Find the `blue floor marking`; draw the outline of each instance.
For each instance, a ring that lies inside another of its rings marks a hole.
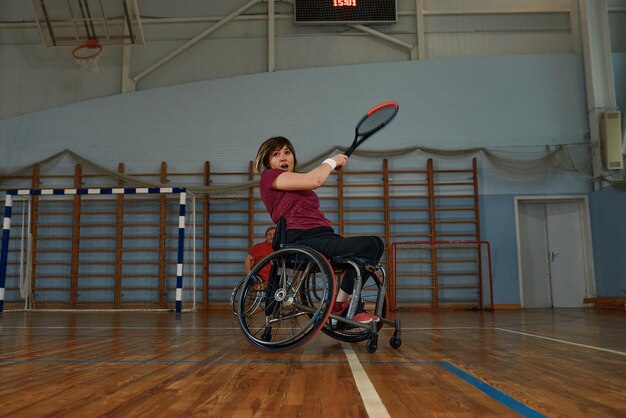
[[[447,362],[438,362],[442,367],[450,371],[479,390],[516,412],[525,417],[546,417],[546,416],[538,412],[515,400],[509,396],[487,384],[474,377],[462,370]]]

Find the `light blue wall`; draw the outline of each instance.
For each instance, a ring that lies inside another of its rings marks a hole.
[[[590,193],[590,212],[593,240],[596,283],[596,291],[598,296],[619,296],[623,297],[626,293],[626,219],[624,215],[626,211],[626,189],[609,187],[595,192]],[[626,126],[624,117],[626,113],[626,53],[616,53],[612,55],[617,107],[622,111],[622,127]]]
[[[167,161],[171,170],[201,170],[202,163],[208,159],[215,171],[245,171],[263,138],[279,134],[293,138],[302,162],[332,146],[351,143],[354,123],[365,110],[383,100],[396,99],[401,105],[400,113],[392,125],[368,142],[368,149],[384,149],[423,145],[439,148],[500,147],[509,151],[560,144],[584,143],[588,130],[582,57],[575,54],[462,58],[360,65],[287,71],[200,82],[113,96],[46,110],[0,121],[0,167],[6,170],[34,162],[67,148],[113,169],[122,161],[133,170],[155,169],[160,161]],[[519,292],[513,199],[514,194],[548,194],[589,193],[590,181],[584,176],[560,173],[532,182],[510,182],[502,178],[482,158],[480,162],[481,218],[484,238],[491,241],[493,253],[496,303],[519,303]],[[392,167],[422,166],[427,156],[418,153],[391,161]],[[460,160],[442,160],[440,164],[468,166],[470,158]],[[624,74],[625,60],[622,53],[616,61],[616,73]],[[594,227],[593,236],[599,246],[602,231]],[[612,270],[611,259],[596,259]],[[598,289],[613,289],[613,285],[598,283]],[[368,161],[355,160],[352,165],[367,165]]]
[[[300,160],[305,160],[334,145],[349,144],[352,139],[354,124],[367,109],[384,100],[394,99],[400,103],[401,112],[392,125],[367,145],[372,148],[395,148],[413,145],[423,145],[444,148],[461,148],[473,146],[536,146],[584,142],[587,125],[582,57],[574,54],[552,55],[464,58],[358,65],[276,72],[194,83],[101,98],[8,119],[0,120],[0,166],[7,168],[29,164],[66,148],[113,168],[121,161],[138,169],[160,160],[185,168],[196,167],[209,159],[217,170],[235,166],[244,168],[264,138],[278,134],[293,138],[297,146]]]
[[[498,304],[520,304],[518,271],[514,200],[514,195],[502,195],[483,195],[479,201],[481,213],[480,219],[482,239],[489,241],[491,248],[494,301]]]

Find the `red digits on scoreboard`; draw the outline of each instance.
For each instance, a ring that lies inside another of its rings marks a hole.
[[[336,7],[351,6],[356,7],[357,5],[357,0],[333,0],[333,6]]]

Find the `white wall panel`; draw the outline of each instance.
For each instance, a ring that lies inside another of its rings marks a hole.
[[[74,60],[69,49],[59,49],[45,48],[39,45],[2,45],[0,49],[0,88],[2,92],[0,102],[0,117],[7,117],[65,105],[85,100],[120,93],[120,74],[119,63],[121,59],[121,49],[104,50],[99,62],[100,72],[96,74],[83,72]]]
[[[570,36],[566,33],[557,34],[553,33],[538,33],[525,33],[522,37],[518,34],[499,34],[495,36],[489,33],[467,33],[462,35],[446,33],[432,33],[426,35],[427,45],[426,49],[429,58],[436,58],[462,56],[518,55],[544,53],[559,53],[570,48]]]

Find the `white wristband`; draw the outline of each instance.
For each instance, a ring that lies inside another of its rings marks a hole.
[[[336,170],[335,169],[337,165],[337,162],[333,159],[330,158],[323,161],[323,164],[326,164],[330,166],[332,170]]]

